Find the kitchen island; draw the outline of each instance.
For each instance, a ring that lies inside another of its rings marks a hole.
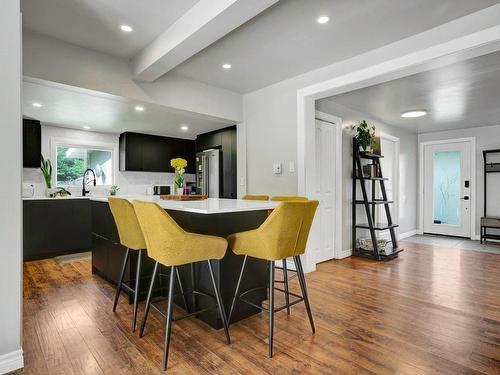
[[[179,225],[189,232],[227,237],[229,234],[256,228],[266,220],[269,210],[276,207],[277,202],[210,198],[202,201],[177,201],[161,200],[156,196],[123,196],[129,200],[154,201],[164,208]],[[92,271],[112,283],[117,283],[125,250],[119,243],[118,233],[106,198],[91,198],[92,222]],[[225,310],[228,313],[243,260],[243,257],[235,255],[228,249],[224,258],[213,262],[215,277],[220,289]],[[183,286],[186,292],[195,289],[213,296],[213,292],[206,262],[194,264],[194,274],[190,266],[181,266],[179,270]],[[242,284],[242,289],[247,289],[267,286],[267,261],[249,258]],[[140,299],[145,299],[154,261],[148,258],[142,265]],[[248,304],[237,304],[230,323],[236,322],[261,311]],[[196,316],[216,329],[223,327],[215,309]],[[188,308],[197,310],[213,305],[213,301],[203,297],[188,298]],[[126,279],[134,279],[136,258],[134,253],[126,271]],[[259,305],[266,299],[266,293],[263,289],[252,294],[252,302]],[[167,278],[163,282],[157,281],[156,294],[166,295]],[[175,301],[182,308],[183,303],[179,295]],[[164,268],[161,273],[169,273]]]

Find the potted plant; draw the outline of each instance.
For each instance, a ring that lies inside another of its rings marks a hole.
[[[172,167],[173,167],[175,171],[174,182],[174,187],[175,191],[174,194],[181,195],[183,195],[184,182],[184,178],[183,174],[185,173],[185,169],[187,166],[187,162],[185,159],[179,158],[173,158],[175,159],[171,159],[170,163]]]
[[[55,195],[61,197],[66,197],[71,195],[71,191],[70,193],[66,188],[62,187],[58,187]]]
[[[109,191],[111,196],[115,196],[120,188],[116,185],[113,185],[111,186]]]
[[[370,152],[375,138],[375,128],[373,125],[369,125],[366,120],[361,120],[358,124],[351,126],[354,133],[354,136],[360,146],[364,150],[362,151]]]
[[[46,193],[47,197],[55,197],[56,194],[58,190],[57,188],[53,189],[52,186],[52,167],[51,163],[49,159],[45,160],[42,154],[41,157],[41,163],[40,168],[42,172],[46,185]]]

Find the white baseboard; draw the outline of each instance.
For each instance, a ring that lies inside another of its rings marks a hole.
[[[6,354],[0,355],[0,374],[6,374],[13,371],[23,368],[24,366],[23,351],[20,349]]]
[[[410,237],[417,234],[417,229],[409,231],[408,232],[400,233],[398,237],[399,240]]]
[[[343,259],[348,257],[352,255],[352,249],[350,248],[348,249],[346,249],[342,250],[337,259]]]

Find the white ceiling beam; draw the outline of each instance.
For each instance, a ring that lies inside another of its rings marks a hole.
[[[249,20],[278,1],[279,0],[200,0],[172,25],[132,59],[131,64],[134,79],[151,82],[155,80],[200,51]]]

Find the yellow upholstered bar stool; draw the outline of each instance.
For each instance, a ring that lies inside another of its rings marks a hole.
[[[119,281],[117,285],[113,308],[113,312],[115,312],[122,288],[134,294],[134,309],[132,321],[132,330],[135,332],[137,316],[137,310],[140,281],[141,261],[143,250],[146,249],[146,244],[137,220],[133,206],[128,200],[121,198],[114,198],[110,197],[108,200],[111,211],[115,221],[119,236],[121,245],[126,247],[126,251],[120,275]],[[133,289],[123,281],[126,268],[130,258],[130,250],[138,251],[135,284],[135,288]]]
[[[274,267],[282,270],[283,274],[283,280],[276,280],[276,282],[283,283],[286,292],[285,297],[286,303],[289,304],[288,289],[289,291],[289,281],[290,279],[288,275],[289,271],[294,272],[290,278],[294,278],[296,275],[296,270],[288,269],[287,261],[286,259],[282,261],[282,267],[276,266]],[[273,196],[270,201],[282,201],[286,202],[301,201],[307,201],[308,199],[307,197],[299,196]],[[287,314],[290,315],[290,307],[287,307]]]
[[[167,212],[154,202],[133,201],[133,205],[148,248],[148,255],[156,261],[148,294],[140,335],[143,336],[144,330],[150,307],[154,308],[166,318],[164,342],[163,369],[167,368],[171,329],[173,318],[173,301],[174,297],[173,290],[175,282],[174,274],[179,266],[205,261],[207,262],[215,297],[198,291],[193,291],[194,293],[207,296],[215,299],[216,305],[211,308],[217,308],[222,321],[227,341],[230,345],[230,339],[227,320],[211,263],[211,259],[223,259],[227,249],[227,240],[220,237],[190,233],[183,230],[170,216]],[[153,285],[159,264],[171,268],[168,292],[168,300],[166,314],[162,313],[151,301]],[[177,320],[190,316],[197,315],[201,310],[176,319]]]
[[[306,284],[301,262],[300,255],[304,253],[308,237],[319,201],[282,202],[268,217],[264,223],[257,229],[233,234],[228,237],[229,244],[233,252],[238,255],[245,255],[229,315],[230,320],[235,304],[238,299],[255,307],[269,312],[269,356],[272,357],[273,351],[274,313],[295,304],[304,301],[313,333],[315,332],[315,328],[307,292]],[[268,310],[243,298],[247,294],[257,289],[255,288],[240,293],[241,281],[243,277],[248,256],[268,261],[269,267],[269,305]],[[302,296],[274,287],[275,279],[275,270],[274,263],[278,260],[283,260],[293,256],[302,293]],[[287,302],[282,306],[275,309],[275,290],[282,292],[286,295],[296,297],[295,301]]]
[[[271,199],[271,201],[307,201],[308,199],[307,197],[299,196],[273,196]]]
[[[242,198],[242,200],[254,200],[267,201],[269,200],[269,196],[267,195],[244,195]]]
[[[126,247],[126,251],[116,291],[113,307],[115,313],[121,290],[124,289],[133,294],[134,298],[132,325],[132,329],[135,333],[136,326],[138,305],[139,290],[140,284],[141,262],[144,250],[146,250],[146,244],[133,207],[131,203],[126,199],[120,198],[109,197],[108,201],[119,235],[121,245]],[[136,270],[135,285],[133,290],[124,279],[123,281],[127,265],[130,259],[130,250],[137,251],[138,253]],[[183,294],[183,290],[179,274],[177,273],[177,277],[179,284],[179,288]],[[187,310],[187,303],[184,298],[184,303]]]

